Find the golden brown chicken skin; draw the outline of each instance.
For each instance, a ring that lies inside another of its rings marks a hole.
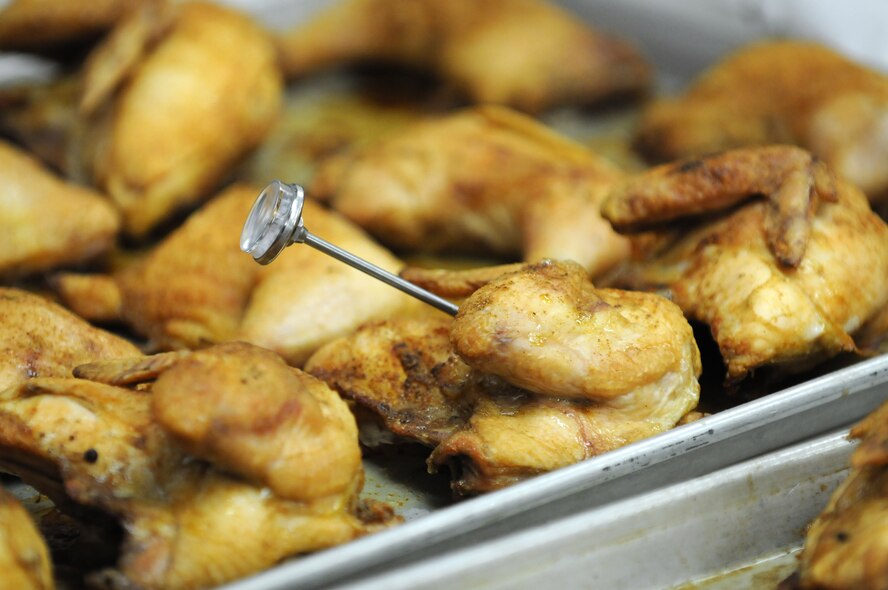
[[[474,102],[503,104],[534,112],[565,103],[586,104],[613,96],[645,90],[650,82],[649,68],[639,54],[628,42],[592,29],[558,7],[541,0],[349,0],[335,5],[283,36],[279,42],[283,69],[289,77],[299,76],[332,66],[358,62],[384,62],[404,65],[434,73],[463,92]]]
[[[456,319],[393,320],[363,326],[357,333],[328,344],[312,356],[306,367],[397,435],[433,447],[429,467],[452,466],[454,491],[463,494],[485,492],[588,458],[671,428],[698,404],[700,359],[691,331],[677,307],[656,295],[602,290],[594,292],[585,271],[574,263],[546,262],[501,275],[469,296]],[[602,375],[596,362],[603,360],[614,375]],[[483,337],[490,327],[495,335],[495,343]],[[582,301],[592,305],[586,310],[573,305]],[[537,354],[535,359],[523,353],[527,347]],[[485,345],[494,349],[489,355],[481,354]],[[528,321],[537,322],[525,334]],[[570,346],[581,352],[563,353]],[[651,335],[637,337],[646,328]],[[650,345],[659,336],[658,346]]]
[[[187,2],[159,6],[149,5],[127,17],[91,55],[86,66],[82,110],[94,118],[99,149],[94,154],[92,171],[97,184],[107,191],[123,212],[126,232],[141,237],[174,212],[207,197],[240,158],[262,141],[278,114],[281,98],[281,80],[271,43],[265,32],[245,15],[231,9],[205,2]]]
[[[766,202],[752,199],[719,215],[700,219],[671,244],[647,259],[629,264],[615,283],[642,289],[665,289],[687,316],[709,325],[726,364],[728,383],[736,383],[758,369],[770,366],[782,372],[800,371],[841,352],[855,350],[851,335],[884,306],[888,296],[888,226],[871,210],[864,194],[845,181],[836,182],[834,196],[830,196],[829,184],[817,170],[787,169],[784,183]],[[631,210],[642,213],[673,202],[680,211],[693,196],[710,195],[715,202],[735,201],[739,187],[748,186],[749,175],[771,175],[775,168],[759,161],[768,154],[784,159],[787,148],[766,147],[753,150],[759,155],[752,159],[748,150],[734,150],[715,156],[653,169],[630,182],[638,191],[627,190],[614,195],[617,203],[607,202],[603,212]],[[731,160],[730,174],[721,174]],[[748,168],[742,173],[733,165]]]
[[[851,473],[832,495],[828,505],[808,529],[796,579],[793,584],[785,585],[798,590],[883,590],[888,578],[888,564],[886,548],[888,541],[888,514],[884,500],[888,494],[888,473],[886,469],[888,441],[888,407],[884,405],[852,429],[851,436],[860,440],[860,444],[851,457]]]
[[[33,377],[57,377],[69,376],[73,368],[80,364],[101,360],[139,355],[139,350],[128,341],[92,326],[59,305],[35,294],[13,288],[0,288],[0,391]]]
[[[888,171],[883,163],[888,155],[888,77],[853,62],[827,48],[811,42],[791,41],[768,41],[744,47],[703,73],[682,96],[653,103],[644,114],[637,130],[636,145],[646,154],[659,162],[744,146],[789,143],[799,145],[823,160],[840,175],[858,186],[874,201],[883,199],[888,192]]]
[[[17,502],[13,496],[0,488],[0,569],[3,575],[3,587],[25,590],[52,590],[55,586],[52,574],[52,565],[46,544],[27,511]]]
[[[514,256],[522,253],[526,260],[534,261],[547,257],[577,260],[596,275],[629,256],[629,240],[616,234],[600,216],[599,207],[613,184],[623,178],[623,173],[602,158],[524,116],[500,107],[486,107],[467,110],[433,121],[417,124],[352,154],[324,163],[310,186],[309,195],[324,200],[385,243],[406,250],[465,252]]]
[[[152,0],[91,0],[87,2],[70,2],[66,0],[13,0],[0,9],[0,49],[23,51],[45,50],[62,43],[90,39],[110,28],[133,7]]]
[[[116,275],[123,318],[161,349],[196,348],[231,340],[244,340],[274,350],[294,365],[300,365],[323,343],[354,330],[361,323],[419,309],[421,304],[394,289],[311,248],[299,245],[288,248],[274,263],[263,268],[240,250],[238,237],[259,189],[237,184],[200,209],[139,262]],[[390,271],[397,272],[403,264],[347,220],[308,201],[303,212],[306,226],[318,235]],[[73,307],[82,307],[79,297],[89,296],[92,288],[100,289],[104,299],[114,300],[107,284],[87,281],[83,289],[67,289]],[[70,276],[63,281],[70,287]]]
[[[334,449],[348,447],[351,456],[359,456],[356,427],[344,403],[320,382],[302,374],[295,383],[290,377],[297,371],[247,345],[231,345],[194,354],[178,353],[83,365],[76,374],[108,382],[69,378],[37,378],[3,392],[0,404],[0,464],[49,495],[59,505],[76,511],[76,505],[98,509],[119,518],[126,531],[117,567],[94,574],[95,581],[113,581],[118,587],[203,589],[267,568],[285,557],[347,541],[368,531],[356,514],[362,471],[360,461],[343,461],[331,466],[323,453],[311,452],[319,442],[311,434],[311,429],[328,428],[322,437]],[[192,403],[182,403],[192,394],[209,403],[199,414],[218,427],[233,427],[229,440],[220,445],[216,434],[204,435],[188,428],[196,420]],[[281,478],[270,455],[250,456],[257,437],[276,442],[295,472]],[[233,415],[244,408],[244,395],[272,403],[231,420]],[[321,461],[327,485],[305,479],[301,471],[312,472],[312,461]],[[300,501],[286,499],[265,487],[245,480],[267,481]],[[179,438],[200,457],[221,462],[218,468],[187,453],[178,443]],[[306,415],[286,420],[296,400]],[[281,402],[281,390],[291,388],[289,402]],[[206,379],[186,378],[196,368]],[[221,370],[215,377],[202,372],[207,367]],[[272,392],[249,386],[271,385]],[[172,434],[162,424],[176,428]]]
[[[108,250],[114,243],[120,224],[119,216],[112,204],[100,193],[60,180],[28,155],[9,144],[0,141],[0,275],[19,275],[36,273],[60,266],[73,265],[90,260]]]

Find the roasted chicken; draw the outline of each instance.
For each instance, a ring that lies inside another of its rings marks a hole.
[[[52,575],[52,566],[47,546],[27,511],[12,496],[0,487],[0,571],[2,571],[2,584],[4,588],[26,590],[52,590],[55,586]]]
[[[407,66],[435,74],[460,90],[474,102],[503,104],[529,111],[541,111],[561,103],[585,104],[613,96],[646,90],[650,80],[649,67],[628,42],[592,29],[561,9],[543,0],[487,0],[482,3],[471,0],[349,0],[335,5],[281,37],[279,44],[284,72],[291,77],[301,76],[327,67],[358,62],[383,62]]]
[[[344,542],[368,531],[356,513],[362,474],[356,426],[344,402],[324,384],[292,368],[271,353],[246,344],[230,344],[193,353],[176,353],[82,365],[75,370],[81,378],[36,378],[0,393],[0,464],[50,496],[59,505],[76,513],[81,506],[109,513],[124,523],[125,535],[116,567],[95,574],[93,580],[104,584],[151,589],[206,588],[270,567],[284,557]]]
[[[742,48],[702,74],[681,97],[654,102],[643,115],[636,135],[636,146],[654,160],[666,161],[738,147],[783,143],[799,145],[825,161],[838,174],[859,187],[875,202],[888,198],[888,168],[884,164],[888,154],[888,76],[861,66],[825,47],[815,43],[798,41],[766,41]]]
[[[61,266],[85,262],[108,250],[114,243],[120,224],[119,217],[113,205],[102,195],[94,191],[63,181],[45,169],[28,155],[0,140],[0,275],[19,275],[35,273]]]
[[[596,275],[630,255],[629,240],[617,235],[598,213],[601,202],[623,173],[604,159],[554,133],[533,120],[498,106],[466,110],[439,120],[416,124],[354,153],[326,161],[309,187],[310,195],[325,201],[383,241],[397,248],[409,250],[466,252],[512,256],[522,255],[532,262],[546,257],[577,260]]]
[[[177,210],[208,196],[230,171],[231,167],[266,136],[278,113],[281,100],[281,79],[271,42],[261,28],[240,12],[205,2],[147,4],[127,17],[90,56],[85,69],[81,111],[94,119],[93,143],[98,146],[91,159],[94,181],[107,192],[122,210],[126,232],[141,237]]]
[[[883,590],[888,572],[888,553],[885,549],[888,536],[888,513],[885,500],[888,495],[888,453],[888,405],[884,405],[851,429],[851,436],[860,440],[860,444],[851,457],[851,473],[832,495],[828,505],[808,529],[795,580],[780,587],[800,590]]]
[[[614,283],[639,289],[664,289],[689,317],[709,325],[727,367],[727,381],[733,385],[760,368],[772,367],[783,373],[802,370],[843,351],[855,350],[851,335],[888,303],[888,227],[870,208],[865,196],[847,181],[833,182],[821,165],[792,146],[742,149],[670,164],[650,170],[618,187],[602,208],[606,217],[613,218],[618,227],[643,227],[673,216],[679,217],[728,206],[726,211],[700,218],[676,240],[648,258],[628,264]],[[763,193],[768,202],[751,198]],[[750,200],[734,205],[745,194]]]
[[[429,463],[432,468],[446,464],[453,466],[455,492],[474,493],[500,488],[539,473],[553,470],[671,428],[698,404],[700,358],[691,330],[677,306],[653,294],[594,289],[584,270],[575,263],[548,261],[504,273],[468,296],[456,319],[393,320],[366,325],[355,334],[327,344],[311,357],[305,369],[325,381],[398,436],[434,447]]]
[[[108,332],[95,328],[60,306],[40,296],[19,289],[0,288],[0,385],[0,391],[21,383],[33,377],[68,377],[75,366],[88,362],[140,355],[139,350],[131,343]]]

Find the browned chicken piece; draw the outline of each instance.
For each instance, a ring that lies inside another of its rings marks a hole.
[[[850,336],[888,302],[888,226],[872,212],[864,195],[848,182],[837,181],[834,196],[827,199],[830,184],[815,170],[785,168],[784,182],[767,202],[752,200],[720,215],[703,220],[654,256],[629,264],[615,284],[644,289],[665,289],[688,317],[709,325],[727,367],[727,382],[734,384],[760,368],[772,367],[782,373],[803,370],[818,362],[855,347]],[[760,173],[769,178],[782,167],[761,162],[768,155],[779,158],[786,148],[764,147],[755,158],[745,149],[653,169],[632,180],[605,205],[603,213],[631,211],[640,214],[628,224],[645,224],[644,212],[653,211],[651,222],[664,217],[657,203],[676,203],[677,210],[686,210],[687,202],[700,198],[717,203],[735,202],[745,186],[753,195],[781,183],[749,181]],[[785,251],[780,243],[792,246]]]
[[[52,565],[46,544],[27,511],[15,499],[12,495],[0,488],[0,568],[3,578],[2,583],[4,588],[26,590],[52,590],[55,586],[52,575]]]
[[[883,200],[888,194],[888,168],[883,164],[888,156],[888,76],[861,66],[825,47],[811,42],[791,41],[770,41],[757,43],[741,49],[701,75],[683,96],[656,102],[644,113],[637,132],[636,146],[654,160],[665,161],[743,146],[788,143],[804,147],[823,160],[840,175],[858,186],[874,201]]]
[[[273,47],[266,33],[244,14],[205,1],[145,6],[127,17],[91,55],[86,66],[82,110],[93,117],[99,135],[93,161],[93,173],[97,184],[107,191],[122,210],[127,233],[141,237],[175,211],[208,196],[236,162],[263,140],[278,114],[281,100],[281,79]]]
[[[671,428],[698,404],[700,357],[689,326],[677,307],[657,295],[594,289],[583,269],[574,263],[544,262],[502,275],[476,291],[464,302],[456,319],[395,320],[363,326],[357,333],[326,345],[313,355],[305,367],[383,423],[394,434],[434,447],[429,466],[451,465],[454,477],[453,488],[460,493],[476,493],[500,488],[534,475],[562,467]],[[485,337],[491,328],[501,336],[493,344]]]
[[[0,50],[37,51],[47,49],[52,46],[73,41],[87,40],[94,37],[108,29],[134,6],[152,0],[91,0],[87,2],[72,2],[68,0],[12,0],[0,9]]]
[[[462,91],[475,103],[505,104],[536,113],[559,104],[587,104],[606,98],[646,90],[650,82],[649,67],[634,48],[626,41],[593,29],[560,8],[541,0],[349,0],[334,6],[283,36],[279,43],[284,72],[290,77],[301,76],[328,67],[357,62],[385,62],[408,66],[433,73]]]
[[[860,444],[851,457],[851,471],[845,481],[835,490],[826,508],[808,529],[795,583],[782,586],[803,590],[884,590],[888,576],[888,512],[885,499],[888,495],[888,452],[888,405],[883,405],[851,430],[851,436],[860,439]]]
[[[288,367],[272,355],[240,343],[190,354],[178,353],[120,361],[80,366],[77,374],[131,384],[129,388],[85,379],[36,378],[0,395],[0,466],[21,476],[67,510],[83,506],[112,514],[124,524],[124,539],[116,567],[94,574],[95,581],[148,589],[189,589],[215,586],[271,566],[287,556],[344,542],[368,531],[356,514],[362,471],[358,447],[356,426],[344,402],[321,382]],[[249,456],[263,437],[280,451],[293,473],[281,474],[272,455]],[[181,439],[202,458],[221,461],[230,475],[186,453],[174,440]],[[221,431],[200,432],[189,428],[202,418],[215,429],[231,428],[228,441],[220,440]],[[249,483],[237,476],[269,482],[301,500],[287,500],[260,484]],[[334,452],[334,458],[315,451],[323,440]],[[321,481],[306,481],[306,474],[327,471]],[[251,400],[250,411],[243,413],[245,395]],[[204,369],[222,369],[219,375],[202,373]],[[195,397],[205,403],[195,412]],[[176,428],[170,435],[161,424]]]
[[[40,296],[22,290],[0,287],[0,391],[34,377],[68,376],[75,366],[88,362],[123,357],[130,357],[140,354],[139,350],[131,343],[108,332],[95,328],[60,306]]]
[[[9,144],[0,141],[0,275],[21,275],[43,271],[56,267],[84,262],[108,250],[114,243],[120,223],[117,213],[109,201],[100,194],[88,189],[65,182],[53,175],[29,156]]]
[[[120,320],[122,316],[122,305],[120,289],[113,277],[103,274],[84,274],[69,272],[55,274],[51,278],[52,286],[61,301],[70,309],[79,316],[91,322],[113,323]]]
[[[238,237],[259,189],[236,184],[195,213],[146,256],[109,279],[82,277],[79,289],[72,274],[61,277],[60,286],[68,306],[88,312],[96,291],[108,305],[93,311],[107,320],[113,317],[112,301],[119,300],[122,318],[151,340],[152,346],[162,349],[196,348],[231,340],[245,340],[273,350],[294,365],[301,365],[316,348],[333,338],[352,332],[360,323],[403,313],[425,313],[424,305],[364,274],[307,247],[294,246],[286,250],[272,265],[261,267],[239,249]],[[403,263],[348,221],[308,201],[303,213],[307,227],[318,235],[390,271],[397,272]]]
[[[407,250],[467,252],[514,256],[522,253],[529,262],[548,257],[577,260],[596,275],[629,256],[629,240],[617,235],[598,213],[601,202],[623,173],[600,157],[526,117],[501,107],[481,107],[412,126],[355,153],[327,161],[319,170],[309,190],[311,196],[329,201],[332,206],[386,243]]]

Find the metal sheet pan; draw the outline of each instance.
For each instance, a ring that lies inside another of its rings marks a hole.
[[[386,572],[403,565],[447,553],[525,529],[530,529],[591,510],[602,505],[697,477],[856,422],[888,398],[888,356],[880,356],[840,370],[572,466],[527,481],[506,489],[435,510],[400,526],[351,543],[290,561],[250,578],[225,586],[231,590],[264,590],[321,588]]]
[[[795,569],[794,554],[801,546],[806,525],[824,508],[833,489],[844,478],[853,444],[846,439],[847,431],[840,431],[721,470],[700,478],[537,527],[347,586],[356,590],[421,588],[534,589],[542,587],[605,588],[612,590],[713,590],[731,588],[771,590]]]

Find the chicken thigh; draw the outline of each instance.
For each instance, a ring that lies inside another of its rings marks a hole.
[[[883,164],[888,156],[888,76],[857,64],[821,45],[800,41],[766,41],[744,47],[707,71],[681,97],[654,102],[643,115],[636,135],[636,144],[645,154],[660,162],[738,147],[783,143],[799,145],[825,161],[836,173],[858,186],[875,202],[888,197],[888,168]]]
[[[646,63],[628,42],[592,29],[556,6],[542,0],[486,0],[482,3],[471,0],[348,0],[331,7],[308,22],[290,31],[280,39],[281,60],[286,74],[293,77],[345,63],[364,62],[389,62],[429,71],[461,90],[474,102],[510,105],[523,110],[537,112],[564,103],[584,104],[610,97],[645,90],[650,82],[650,72]]]
[[[18,590],[51,590],[55,587],[52,575],[52,565],[46,544],[27,511],[15,499],[11,494],[0,488],[0,570],[3,574],[3,587]]]

